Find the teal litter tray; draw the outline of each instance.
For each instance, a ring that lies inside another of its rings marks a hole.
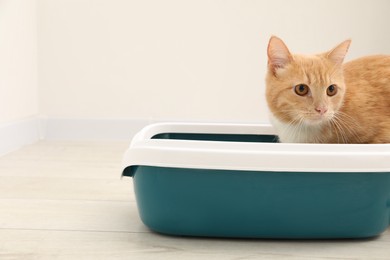
[[[293,144],[277,143],[277,139],[271,127],[266,125],[200,124],[187,124],[168,123],[150,125],[138,133],[134,138],[124,157],[123,176],[132,177],[140,217],[144,224],[154,231],[168,235],[243,238],[312,239],[360,238],[377,236],[388,228],[390,220],[390,144]]]

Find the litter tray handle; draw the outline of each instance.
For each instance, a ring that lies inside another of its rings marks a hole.
[[[138,166],[129,166],[127,167],[123,170],[121,178],[122,176],[122,178],[125,177],[134,177],[134,175]]]

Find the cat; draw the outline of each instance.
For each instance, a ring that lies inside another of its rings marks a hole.
[[[368,56],[344,63],[344,59],[350,46],[351,41],[347,40],[341,43],[330,51],[315,55],[301,55],[291,54],[284,42],[276,36],[272,36],[269,41],[267,52],[268,56],[268,69],[266,77],[266,98],[270,112],[270,119],[277,133],[280,142],[295,143],[346,143],[351,144],[390,143],[390,55]]]

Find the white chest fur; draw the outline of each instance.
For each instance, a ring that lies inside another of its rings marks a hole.
[[[315,126],[311,125],[309,126],[305,124],[295,124],[297,125],[285,123],[281,121],[271,114],[270,117],[271,122],[275,129],[278,135],[280,142],[287,143],[320,143],[322,128],[319,126]]]

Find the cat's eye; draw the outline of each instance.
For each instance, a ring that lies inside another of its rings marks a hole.
[[[337,86],[333,84],[331,85],[327,88],[327,95],[330,96],[334,96],[337,92]]]
[[[300,85],[296,85],[294,89],[295,93],[300,96],[304,96],[308,94],[309,92],[309,87],[307,85],[303,84],[298,84]]]

